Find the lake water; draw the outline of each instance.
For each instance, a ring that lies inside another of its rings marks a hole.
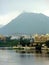
[[[16,53],[16,51],[14,50],[0,50],[0,65],[49,65],[49,53],[48,55],[42,54],[29,53]]]

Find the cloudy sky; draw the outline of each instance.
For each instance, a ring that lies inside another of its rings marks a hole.
[[[42,13],[48,16],[49,16],[49,0],[0,0],[0,24],[6,25],[4,24],[6,24],[14,18],[23,12],[29,12],[38,13]]]

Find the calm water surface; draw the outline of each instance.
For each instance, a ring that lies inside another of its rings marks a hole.
[[[31,54],[26,53],[24,54],[20,53],[16,53],[15,50],[0,50],[0,65],[49,65],[49,54],[47,55],[43,54],[39,54],[29,53]]]

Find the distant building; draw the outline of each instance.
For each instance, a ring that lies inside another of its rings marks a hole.
[[[20,36],[11,36],[10,40],[11,38],[11,40],[16,39],[20,39]]]
[[[45,42],[47,40],[47,36],[43,35],[38,35],[37,33],[34,37],[34,42]]]
[[[49,40],[49,34],[44,35],[48,38],[46,39]]]
[[[0,35],[0,41],[6,41],[6,37],[2,35]]]
[[[30,35],[21,35],[25,38],[23,39],[30,39]]]

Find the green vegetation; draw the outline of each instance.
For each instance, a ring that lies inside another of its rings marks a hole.
[[[25,46],[27,45],[28,47],[30,44],[30,39],[23,39],[23,37],[21,37],[20,40],[20,45]]]
[[[30,44],[30,39],[23,39],[23,37],[20,37],[20,39],[15,39],[11,40],[9,36],[8,39],[7,37],[5,41],[1,40],[0,41],[0,47],[9,47],[18,46],[16,45],[27,46],[25,45],[29,46]]]
[[[0,40],[0,47],[11,47],[21,45],[23,47],[28,46],[32,46],[34,42],[34,39],[31,44],[30,39],[24,39],[24,37],[20,37],[20,39],[15,39],[11,40],[11,37],[6,37],[6,40]],[[40,43],[42,42],[39,42],[38,45],[39,43],[41,48],[43,43],[44,44],[49,48],[49,40],[45,42]],[[39,47],[39,45],[37,46],[34,47]],[[37,43],[36,43],[36,44],[37,44]]]
[[[49,41],[48,39],[45,43],[48,48],[49,48]]]
[[[4,41],[0,41],[0,47],[8,47],[17,46],[17,45],[19,41],[20,40],[17,40],[13,39],[15,40],[10,40],[6,41],[8,40]]]

